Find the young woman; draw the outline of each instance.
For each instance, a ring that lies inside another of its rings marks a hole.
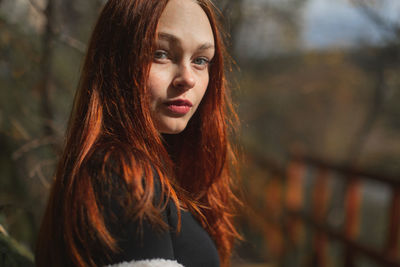
[[[206,0],[109,0],[103,8],[91,38],[66,137],[66,141],[39,234],[36,255],[37,266],[105,266],[129,261],[130,266],[228,266],[234,240],[239,236],[232,222],[233,210],[238,201],[232,192],[233,179],[231,169],[235,166],[234,157],[228,137],[236,117],[230,101],[224,74],[225,50],[211,1]]]

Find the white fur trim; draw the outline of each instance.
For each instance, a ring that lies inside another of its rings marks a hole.
[[[125,262],[109,265],[105,266],[108,267],[185,267],[174,260],[156,259],[152,259],[150,260],[143,260],[137,261]]]

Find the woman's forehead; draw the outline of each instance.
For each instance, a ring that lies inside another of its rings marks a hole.
[[[213,32],[207,15],[198,3],[192,0],[170,0],[164,10],[159,20],[157,30],[157,34],[162,33],[170,35],[182,40],[190,38],[199,43],[211,43],[213,46],[214,40]]]

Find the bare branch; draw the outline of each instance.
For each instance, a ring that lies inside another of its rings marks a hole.
[[[42,14],[44,14],[45,10],[45,9],[39,6],[35,1],[36,0],[28,0],[28,1],[30,4],[34,9],[35,10],[39,13]]]
[[[53,144],[56,144],[57,142],[57,138],[54,136],[46,136],[46,137],[35,139],[27,143],[12,153],[12,158],[13,160],[17,160],[19,158],[24,154],[32,150],[41,146]]]
[[[390,35],[393,35],[389,37],[396,37],[396,35],[399,35],[400,28],[397,24],[389,22],[388,20],[384,19],[384,17],[377,12],[372,9],[365,1],[359,0],[351,0],[351,3],[357,7],[359,11],[371,21],[378,27]]]
[[[0,223],[0,233],[8,237],[9,236],[8,233],[2,225]]]
[[[54,36],[57,37],[57,40],[74,49],[81,53],[85,53],[86,49],[86,45],[82,42],[75,38],[66,34],[66,33],[62,32],[54,27],[53,25],[49,25],[51,31]],[[31,5],[40,15],[48,17],[46,15],[46,10],[38,5],[35,1],[36,0],[28,0],[28,1]]]
[[[29,140],[30,138],[30,136],[28,132],[22,125],[18,120],[12,117],[11,116],[10,121],[11,123],[14,127],[20,134],[25,140]]]
[[[57,34],[57,32],[55,32],[58,41],[59,41],[76,50],[81,53],[85,53],[86,49],[86,45],[82,42],[62,32]]]
[[[39,178],[39,179],[44,187],[47,189],[50,189],[50,184],[47,180],[45,176],[43,174],[41,169],[38,169],[37,174]]]
[[[38,163],[29,173],[29,177],[32,178],[36,175],[37,175],[39,179],[45,188],[48,189],[50,188],[50,184],[43,173],[43,167],[50,166],[48,165],[52,165],[57,161],[53,159],[48,159],[50,160],[45,160]]]

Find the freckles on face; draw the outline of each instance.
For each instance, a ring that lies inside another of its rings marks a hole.
[[[170,0],[167,5],[160,18],[156,34],[156,48],[150,70],[148,81],[148,86],[151,96],[150,105],[152,118],[158,131],[162,133],[174,134],[183,131],[200,104],[208,86],[209,78],[209,65],[214,55],[214,38],[212,29],[210,23],[206,14],[198,4],[190,0]]]

